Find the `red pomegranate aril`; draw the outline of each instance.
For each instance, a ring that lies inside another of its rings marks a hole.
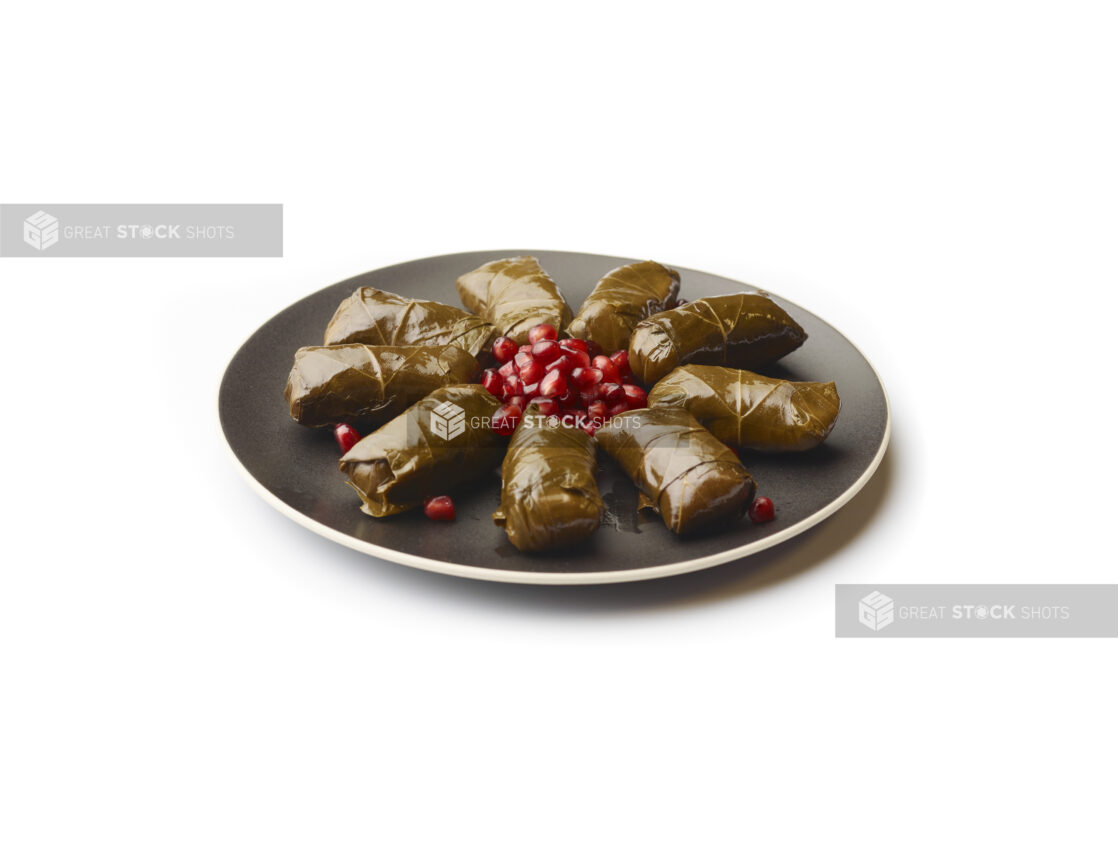
[[[566,378],[563,372],[559,370],[552,370],[547,373],[540,382],[539,394],[543,397],[550,397],[548,398],[561,397],[567,393],[567,383]]]
[[[617,351],[609,357],[614,364],[622,377],[628,376],[630,372],[628,351],[623,349]]]
[[[636,381],[631,373],[626,375],[622,379],[622,385],[636,385]]]
[[[750,519],[755,523],[763,523],[773,520],[775,516],[775,507],[772,500],[766,497],[758,497],[753,500],[748,512]]]
[[[622,387],[619,383],[607,382],[603,382],[598,389],[600,398],[607,403],[612,403],[625,400],[625,395]]]
[[[545,323],[534,326],[529,332],[529,341],[535,343],[545,340],[557,340],[558,336],[558,331],[554,326]]]
[[[626,398],[626,402],[631,409],[639,409],[647,406],[647,395],[644,390],[637,386],[633,385],[624,385],[623,388]]]
[[[586,408],[592,403],[600,399],[599,391],[597,387],[592,387],[588,390],[579,392],[579,401],[582,407]]]
[[[593,437],[598,429],[602,426],[602,421],[592,418],[586,418],[579,421],[579,427],[590,436]]]
[[[572,388],[566,394],[562,395],[557,398],[561,408],[566,412],[579,407],[580,401],[578,392]]]
[[[593,358],[592,363],[593,367],[603,373],[603,379],[608,382],[615,383],[620,383],[621,379],[621,375],[617,367],[610,358],[604,355],[598,355]]]
[[[629,411],[630,407],[623,397],[621,400],[614,402],[608,404],[610,418],[621,413]]]
[[[424,511],[427,517],[433,520],[444,521],[452,521],[456,518],[456,513],[452,497],[445,495],[429,498],[424,505]]]
[[[565,349],[573,349],[588,353],[588,346],[585,340],[578,338],[566,338],[559,341],[560,346]]]
[[[495,340],[492,347],[492,353],[495,359],[500,363],[505,363],[511,361],[517,352],[518,348],[517,344],[509,337],[502,336]]]
[[[505,398],[523,394],[523,385],[517,375],[513,374],[505,379],[505,386],[503,392]]]
[[[587,406],[587,413],[590,418],[600,421],[608,417],[608,404],[602,399],[591,401]]]
[[[562,356],[562,349],[558,342],[552,339],[544,339],[533,343],[531,355],[541,363],[545,365],[554,361]]]
[[[343,455],[361,440],[361,435],[350,425],[343,423],[335,424],[334,433],[335,439]]]
[[[518,353],[525,353],[530,354],[532,349],[532,343],[528,342],[530,343],[523,344],[518,347]]]
[[[603,379],[603,373],[598,369],[590,367],[580,367],[572,370],[570,377],[571,381],[581,390],[585,390],[592,386],[598,385]]]
[[[509,436],[514,432],[522,417],[523,411],[521,407],[512,403],[507,403],[496,410],[491,419],[492,429],[497,433],[504,436]]]
[[[590,367],[591,358],[586,351],[574,348],[565,348],[563,352],[566,357],[572,361],[572,368],[584,367],[586,368]]]
[[[557,414],[559,407],[557,401],[551,398],[541,397],[536,397],[530,401],[530,404],[535,406],[540,414],[544,416],[551,416]]]
[[[524,395],[515,395],[508,398],[507,404],[519,407],[521,410],[525,409],[530,399]]]
[[[519,371],[520,379],[526,386],[537,382],[541,380],[545,373],[544,367],[540,362],[529,355],[525,355],[529,358],[527,364],[519,367]],[[520,353],[516,356],[520,358]]]
[[[497,370],[497,372],[502,378],[506,378],[516,373],[516,366],[514,360],[510,358],[510,360],[501,365]]]
[[[558,369],[565,376],[573,369],[574,365],[573,361],[570,356],[561,353],[559,357],[550,363],[545,365],[545,371],[550,372]]]
[[[497,397],[501,396],[502,390],[503,378],[498,373],[496,369],[489,368],[483,371],[481,378],[481,385],[491,394]]]
[[[529,398],[535,397],[538,393],[540,385],[539,380],[530,384],[526,384],[523,389],[523,394]]]

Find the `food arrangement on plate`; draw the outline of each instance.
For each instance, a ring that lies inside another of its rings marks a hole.
[[[332,428],[342,452],[340,468],[365,513],[379,519],[422,507],[431,520],[453,521],[455,488],[500,471],[500,505],[492,519],[519,551],[531,552],[576,545],[595,533],[606,511],[595,477],[600,460],[613,459],[639,492],[638,505],[658,513],[668,531],[681,535],[724,528],[748,515],[752,523],[765,523],[776,515],[771,499],[755,496],[757,485],[746,466],[750,453],[792,453],[820,446],[836,423],[840,401],[834,383],[788,381],[758,373],[808,341],[802,326],[763,292],[680,299],[680,273],[651,260],[620,266],[602,277],[575,314],[555,281],[534,256],[496,259],[458,277],[455,286],[463,308],[363,286],[342,301],[326,328],[322,345],[298,348],[284,393],[292,418],[306,427]]]

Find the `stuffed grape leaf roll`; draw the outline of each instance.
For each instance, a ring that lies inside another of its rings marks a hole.
[[[651,407],[622,413],[598,430],[595,437],[602,448],[614,458],[640,491],[644,503],[659,512],[666,526],[676,534],[687,534],[719,522],[739,517],[745,512],[755,493],[755,482],[732,450],[720,442],[685,410],[669,407]]]
[[[480,476],[498,465],[504,453],[505,438],[491,429],[490,419],[501,403],[477,383],[443,387],[436,390],[354,445],[340,460],[340,468],[347,476],[347,483],[356,491],[362,502],[362,511],[374,517],[392,515],[420,505],[429,497],[444,494],[454,485]]]
[[[678,272],[653,261],[645,261],[617,267],[599,281],[567,328],[567,332],[574,337],[597,342],[607,355],[628,348],[631,335],[637,324],[649,316],[675,307],[680,285],[680,277]]]
[[[629,363],[634,375],[647,384],[654,384],[678,366],[688,363],[701,363],[753,369],[772,363],[799,347],[807,338],[806,332],[792,317],[766,295],[758,293],[742,293],[699,299],[652,316],[639,323],[634,330],[629,347]]]
[[[840,406],[839,397],[834,382],[795,382],[766,377],[752,372],[715,366],[689,365],[679,367],[658,382],[648,395],[649,406],[680,407],[687,410],[721,442],[740,448],[772,452],[804,451],[819,445],[828,435],[836,422]]]
[[[511,439],[502,466],[501,508],[493,515],[495,523],[504,527],[511,543],[522,551],[534,551],[559,547],[578,542],[592,535],[598,528],[605,506],[599,494],[595,477],[597,446],[594,439],[576,427],[562,425],[557,416],[547,417],[531,412],[521,420]]]
[[[454,345],[475,356],[488,348],[496,334],[484,319],[453,306],[433,301],[409,298],[371,287],[361,287],[341,303],[325,330],[324,345],[350,344],[354,343],[387,346],[424,345]]]
[[[478,369],[478,361],[466,351],[456,346],[374,346],[359,344],[303,347],[297,350],[284,392],[293,420],[307,426],[324,426],[342,423],[379,426],[441,386],[471,382]]]
[[[533,256],[523,256],[492,261],[458,278],[456,284],[461,301],[468,309],[496,327],[496,335],[510,336],[518,345],[528,343],[528,331],[536,325],[546,323],[562,331],[570,321],[572,313],[556,284]]]

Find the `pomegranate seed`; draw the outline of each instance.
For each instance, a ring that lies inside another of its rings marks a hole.
[[[545,371],[550,372],[550,371],[559,370],[566,376],[573,368],[574,364],[570,356],[562,353],[557,359],[545,365]]]
[[[533,344],[532,349],[532,356],[542,364],[546,365],[556,360],[562,356],[562,349],[556,340],[549,339],[544,339]]]
[[[523,391],[524,395],[530,398],[535,397],[538,393],[540,385],[539,381],[525,385]]]
[[[773,520],[775,516],[775,509],[772,499],[765,497],[758,497],[753,500],[748,513],[751,520],[755,523],[763,523]]]
[[[522,410],[526,407],[529,401],[529,398],[523,395],[515,395],[508,398],[507,404],[518,407]]]
[[[483,371],[480,383],[489,393],[497,397],[501,397],[503,379],[498,373],[496,369],[489,368]]]
[[[580,367],[572,370],[570,377],[572,382],[581,390],[585,390],[592,386],[597,386],[603,379],[603,374],[599,369],[588,367]]]
[[[344,423],[335,424],[334,433],[335,439],[343,455],[349,451],[361,438],[360,434],[351,426]]]
[[[518,347],[518,353],[525,353],[530,354],[532,349],[532,343],[526,343]]]
[[[514,396],[523,394],[523,384],[517,376],[514,374],[506,378],[504,382],[503,397],[508,398]]]
[[[600,399],[590,402],[587,406],[587,412],[590,419],[601,421],[608,417],[608,406],[605,401]]]
[[[424,505],[424,511],[427,517],[433,520],[444,521],[452,521],[456,518],[456,513],[452,497],[445,495],[429,498]]]
[[[560,405],[566,412],[579,407],[579,396],[577,391],[570,387],[567,393],[557,398]]]
[[[588,415],[586,411],[580,408],[575,408],[566,413],[564,417],[568,418],[571,421],[576,423],[588,417]]]
[[[509,337],[502,336],[495,340],[492,347],[492,353],[495,359],[500,363],[505,363],[512,360],[518,349],[516,343]]]
[[[540,397],[536,397],[529,402],[536,407],[538,412],[544,416],[551,416],[557,414],[559,407],[557,402],[553,398]]]
[[[615,383],[620,383],[621,379],[621,375],[617,367],[609,357],[602,355],[598,355],[593,358],[592,364],[594,368],[600,370],[603,374],[603,379],[608,382]]]
[[[627,376],[630,372],[629,359],[627,350],[622,349],[609,356],[611,360],[617,368],[622,377]]]
[[[586,344],[587,346],[586,350],[591,358],[603,354],[603,350],[600,344],[593,340],[587,340]]]
[[[587,352],[576,348],[565,348],[563,352],[572,363],[572,368],[583,367],[590,367],[590,363],[591,359]]]
[[[634,385],[624,385],[623,388],[626,398],[627,403],[631,409],[639,409],[647,406],[647,395],[645,391],[639,387]]]
[[[561,397],[567,393],[567,382],[564,373],[558,370],[552,370],[546,374],[540,382],[539,394],[543,397],[550,397],[548,398]]]
[[[526,385],[538,382],[543,376],[545,372],[542,364],[529,354],[517,353],[516,359],[519,370],[520,379]]]
[[[628,412],[630,408],[624,397],[621,400],[609,403],[609,415],[612,417],[624,412]]]
[[[620,384],[611,382],[603,382],[599,387],[599,396],[607,403],[613,403],[626,400],[623,389]]]
[[[588,390],[579,392],[579,401],[583,408],[587,407],[592,403],[600,399],[600,395],[597,387],[592,387]]]
[[[565,349],[572,349],[579,350],[583,352],[588,352],[588,346],[585,340],[577,338],[566,338],[559,341],[560,346]]]
[[[501,365],[497,372],[503,379],[516,373],[516,368],[514,360],[510,358],[510,360]]]
[[[636,381],[632,374],[626,374],[622,379],[622,385],[636,385]]]
[[[511,403],[507,403],[496,410],[491,419],[492,429],[500,435],[509,436],[514,432],[523,415],[523,409],[518,405]]]
[[[549,324],[539,324],[529,330],[529,338],[530,342],[535,343],[544,340],[557,340],[558,336],[557,328]]]

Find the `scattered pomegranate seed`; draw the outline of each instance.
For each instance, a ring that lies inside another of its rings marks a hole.
[[[360,434],[351,426],[344,423],[335,424],[334,433],[335,439],[343,455],[349,451],[361,438]]]
[[[634,385],[624,385],[623,389],[626,397],[626,401],[630,409],[639,409],[647,406],[647,395],[645,391],[639,387]]]
[[[550,363],[545,365],[545,371],[550,372],[550,371],[559,370],[565,375],[569,373],[573,368],[574,364],[570,356],[561,353],[559,357]]]
[[[592,363],[593,367],[603,373],[603,379],[608,382],[617,383],[621,383],[621,375],[617,367],[610,358],[604,355],[598,355],[593,358]]]
[[[498,374],[503,378],[506,378],[515,374],[516,370],[514,359],[510,359],[497,369]]]
[[[529,330],[529,341],[535,343],[544,340],[557,340],[558,336],[558,332],[556,328],[549,324],[539,324]]]
[[[514,432],[523,415],[523,409],[518,405],[511,403],[507,403],[496,410],[491,419],[492,429],[500,435],[509,436]]]
[[[503,378],[498,373],[496,369],[491,368],[483,370],[481,378],[481,385],[491,394],[499,398],[502,393]]]
[[[544,416],[551,416],[557,414],[559,409],[558,403],[553,398],[539,397],[531,399],[530,403],[536,407],[538,412]]]
[[[758,497],[753,500],[748,513],[751,520],[755,523],[763,523],[773,520],[775,516],[775,509],[772,499],[765,497]]]
[[[424,511],[427,517],[433,520],[446,521],[452,521],[456,518],[456,513],[452,497],[445,495],[429,498],[424,505]]]
[[[564,373],[559,370],[552,370],[546,374],[540,382],[539,394],[543,397],[555,398],[565,395],[568,391],[566,379]]]
[[[566,338],[558,341],[562,348],[579,350],[583,352],[588,352],[588,346],[585,340],[577,338]]]
[[[617,351],[609,357],[617,368],[622,377],[629,375],[630,371],[628,351],[623,349]]]
[[[545,372],[543,365],[537,360],[529,354],[518,354],[516,358],[519,362],[522,356],[526,358],[526,362],[521,365],[518,361],[520,379],[526,386],[537,382],[544,376]]]
[[[558,342],[552,339],[544,339],[534,343],[532,347],[532,356],[542,364],[546,365],[556,360],[562,356],[562,349]]]
[[[497,362],[504,363],[511,361],[518,350],[516,343],[509,337],[502,336],[495,340],[492,347],[492,353]]]
[[[529,398],[523,395],[514,395],[508,399],[507,404],[509,405],[518,407],[522,410],[526,407],[529,401]]]

